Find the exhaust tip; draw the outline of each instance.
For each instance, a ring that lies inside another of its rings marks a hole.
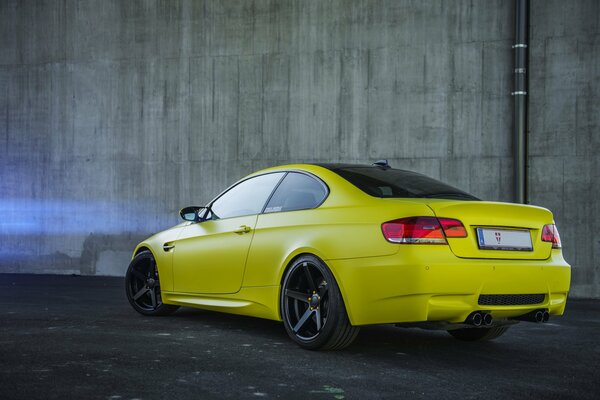
[[[535,322],[539,323],[543,321],[544,317],[544,312],[540,310],[541,311],[537,311],[534,316]]]
[[[483,324],[485,324],[487,326],[491,325],[493,321],[493,319],[492,315],[488,313],[484,313],[483,318]]]
[[[548,309],[537,309],[539,310],[534,310],[526,314],[516,317],[512,317],[511,319],[519,320],[537,323],[544,323],[549,321],[550,315]]]
[[[547,322],[548,322],[550,316],[548,311],[544,311],[543,313],[542,322],[546,323]]]
[[[483,317],[481,313],[479,312],[475,312],[471,314],[470,314],[466,321],[468,323],[474,326],[478,327],[482,325],[483,321]]]

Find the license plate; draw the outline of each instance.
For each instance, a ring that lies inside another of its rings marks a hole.
[[[480,249],[493,250],[533,251],[531,237],[529,231],[525,230],[492,229],[487,228],[477,228],[478,245]]]

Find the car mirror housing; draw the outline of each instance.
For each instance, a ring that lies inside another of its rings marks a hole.
[[[180,210],[180,215],[182,219],[186,221],[197,222],[201,222],[206,219],[204,217],[206,213],[206,207],[194,206],[189,206]]]

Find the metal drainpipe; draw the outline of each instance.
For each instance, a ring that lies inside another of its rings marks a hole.
[[[515,43],[512,47],[514,50],[514,92],[511,93],[514,98],[514,199],[516,203],[527,203],[527,144],[528,80],[527,76],[528,60],[528,40],[529,18],[529,0],[515,0]]]

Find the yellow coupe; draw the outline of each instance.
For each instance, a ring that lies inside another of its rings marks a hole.
[[[283,321],[286,331],[297,344],[308,349],[338,349],[350,345],[363,325],[392,323],[399,326],[446,330],[454,337],[464,340],[483,340],[496,338],[518,321],[546,322],[549,317],[563,315],[570,283],[570,266],[562,257],[560,237],[549,210],[534,206],[482,201],[460,190],[418,173],[391,168],[385,160],[371,165],[337,164],[303,164],[274,167],[254,173],[235,183],[204,207],[185,207],[180,213],[185,222],[148,238],[137,246],[126,274],[126,294],[133,308],[144,315],[165,315],[185,306]]]

